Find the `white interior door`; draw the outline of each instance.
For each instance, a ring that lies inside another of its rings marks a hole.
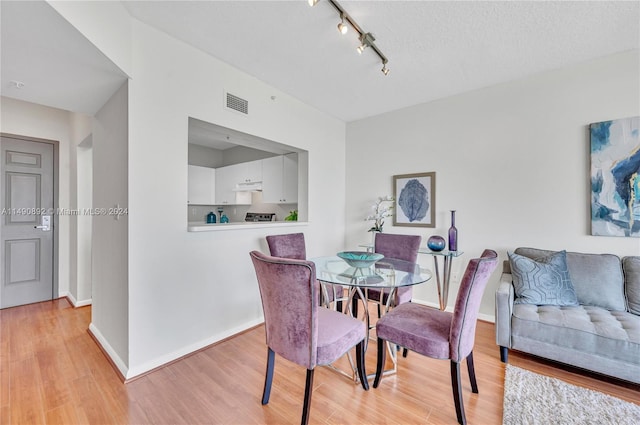
[[[9,307],[53,299],[53,232],[54,157],[53,144],[19,139],[8,136],[2,136],[0,146],[1,150],[0,169],[1,183],[0,208],[2,212],[0,223],[0,255],[2,263],[0,294],[0,308]]]

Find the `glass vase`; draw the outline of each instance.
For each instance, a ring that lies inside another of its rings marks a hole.
[[[455,210],[451,210],[451,226],[448,231],[448,235],[449,251],[457,251],[458,232],[456,227],[455,226]]]
[[[375,241],[376,235],[378,232],[374,230],[371,231],[372,240],[371,238],[371,243],[370,252],[375,252]]]

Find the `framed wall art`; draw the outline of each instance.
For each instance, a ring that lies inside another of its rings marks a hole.
[[[640,237],[640,116],[590,124],[591,180],[591,234],[598,236]]]
[[[435,172],[427,172],[425,173],[409,174],[393,176],[393,186],[394,190],[393,194],[395,201],[393,220],[393,226],[435,227]]]

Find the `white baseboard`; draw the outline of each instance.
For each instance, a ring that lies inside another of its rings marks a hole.
[[[415,298],[410,301],[413,303],[419,304],[435,308],[439,308],[439,304],[427,301],[415,299]],[[448,307],[447,307],[445,311],[452,311],[452,308]]]
[[[490,315],[479,313],[478,315],[478,319],[492,323],[495,323],[495,317],[494,315]],[[424,305],[435,308],[439,308],[439,304],[431,302],[424,301],[422,300],[412,299],[411,303],[412,302]],[[448,305],[444,311],[453,312],[453,307]]]
[[[95,326],[91,322],[89,328],[99,343],[126,380],[129,380],[197,351],[258,325],[264,322],[264,318],[260,318],[212,336],[206,339],[182,348],[171,353],[161,356],[137,366],[129,368],[126,365],[120,358]],[[412,302],[435,308],[440,308],[437,303],[414,299]],[[495,317],[491,315],[479,314],[478,318],[495,324]],[[454,308],[447,306],[446,311],[452,312]]]
[[[264,318],[260,318],[212,336],[206,339],[182,348],[173,352],[156,358],[152,360],[130,368],[124,376],[128,380],[162,366],[180,358],[223,340],[260,324],[264,322]]]
[[[128,372],[128,368],[125,362],[119,357],[114,349],[110,345],[96,326],[91,322],[89,326],[89,329],[94,337],[100,345],[104,351],[109,357],[117,369],[119,370],[123,377],[127,378]]]
[[[479,319],[482,320],[492,323],[495,323],[495,316],[493,315],[481,314],[481,312],[478,316]]]
[[[92,299],[82,300],[78,301],[70,292],[65,292],[67,293],[61,294],[61,297],[66,297],[71,303],[74,308],[82,307],[84,306],[91,305],[92,303]]]

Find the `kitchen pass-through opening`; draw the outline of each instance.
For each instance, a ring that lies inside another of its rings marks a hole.
[[[221,224],[219,212],[215,223],[206,222],[209,212],[223,209],[229,220],[228,224],[248,222],[279,222],[296,217],[298,221],[308,221],[308,151],[295,147],[189,117],[188,134],[188,196],[187,203],[189,227],[200,224]]]

